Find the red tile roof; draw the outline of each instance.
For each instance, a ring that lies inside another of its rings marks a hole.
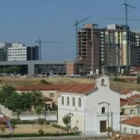
[[[127,99],[120,98],[120,107],[121,107],[125,105],[129,102]]]
[[[136,81],[136,78],[125,78],[123,79],[127,82],[132,82]]]
[[[140,94],[134,94],[136,95],[131,95],[133,96],[127,98],[130,100],[135,99],[139,99],[140,98]]]
[[[140,126],[140,117],[135,117],[121,121],[121,124],[125,124],[135,126]]]
[[[43,99],[43,101],[47,102],[48,101],[52,101],[54,100],[50,98],[45,96]]]
[[[48,85],[42,84],[44,85],[33,85],[18,87],[15,89],[21,91],[25,91],[40,90],[58,90],[62,92],[75,93],[85,93],[83,94],[88,93],[90,93],[94,90],[95,86],[95,84],[58,84]]]

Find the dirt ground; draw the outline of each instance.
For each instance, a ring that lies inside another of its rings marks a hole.
[[[65,133],[66,131],[58,129],[49,125],[45,126],[41,125],[43,126],[29,124],[24,125],[26,124],[19,124],[21,125],[16,125],[16,127],[13,132],[8,129],[6,129],[4,133],[8,133],[21,134],[22,134],[37,133],[39,129],[41,129],[46,133],[54,133],[61,132]],[[0,133],[1,135],[1,131]]]

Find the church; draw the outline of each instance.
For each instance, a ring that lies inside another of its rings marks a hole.
[[[82,133],[89,134],[105,134],[107,133],[107,129],[110,129],[114,131],[120,131],[120,94],[110,89],[110,82],[108,77],[107,76],[103,76],[97,79],[96,80],[95,84],[91,85],[87,85],[80,87],[80,86],[76,88],[73,87],[73,91],[63,91],[62,90],[61,95],[58,99],[58,124],[64,126],[66,125],[63,122],[63,117],[67,115],[67,114],[71,114],[71,123],[70,125],[73,129],[76,125]]]

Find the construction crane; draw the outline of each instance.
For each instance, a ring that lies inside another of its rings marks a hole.
[[[136,21],[140,21],[140,19],[128,19],[128,7],[135,9],[137,9],[137,8],[127,3],[127,0],[124,0],[126,1],[122,3],[125,7],[125,18],[106,18],[104,19],[111,20],[125,20],[125,24],[126,38],[127,54],[127,69],[129,69],[130,65],[130,46],[128,46],[128,21],[131,20]]]
[[[128,46],[128,7],[135,9],[137,9],[137,8],[127,3],[127,0],[124,0],[126,1],[122,3],[125,7],[125,21],[126,29],[125,27],[126,31],[126,39],[127,53],[127,66],[129,70],[130,64],[130,46]]]
[[[78,26],[79,24],[91,18],[92,17],[88,17],[82,20],[78,21],[77,22],[77,18],[74,25],[72,25],[76,27],[76,61],[78,61],[78,44],[77,46],[78,43],[77,38]]]
[[[42,38],[40,38],[35,42],[38,43],[39,49],[39,60],[41,60],[41,53],[42,43],[62,43],[58,41],[44,41],[40,39]]]

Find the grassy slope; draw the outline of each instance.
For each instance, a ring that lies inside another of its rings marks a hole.
[[[140,84],[135,83],[123,82],[116,82],[112,80],[110,80],[110,85],[111,89],[112,89],[118,92],[124,89],[132,90],[136,90],[140,91]]]
[[[25,78],[10,77],[0,77],[1,83],[0,85],[7,84],[9,84],[13,86],[29,85],[34,85],[39,84],[40,80],[43,80],[41,79],[45,80],[50,83],[55,84],[60,84],[65,83],[63,84],[68,83],[94,83],[93,79],[81,78],[75,78],[61,77],[57,77],[41,78],[33,78],[31,77],[27,78],[23,77]]]
[[[92,83],[96,82],[92,79],[84,78],[75,78],[61,77],[57,77],[41,78],[31,78],[33,77],[25,78],[9,77],[0,77],[1,82],[0,85],[1,87],[4,84],[9,84],[13,86],[30,85],[34,85],[39,84],[39,81],[43,79],[53,84],[72,83]],[[140,84],[133,83],[123,82],[116,82],[111,79],[110,81],[110,85],[111,89],[115,90],[115,91],[119,92],[123,89],[137,90],[140,91]]]

